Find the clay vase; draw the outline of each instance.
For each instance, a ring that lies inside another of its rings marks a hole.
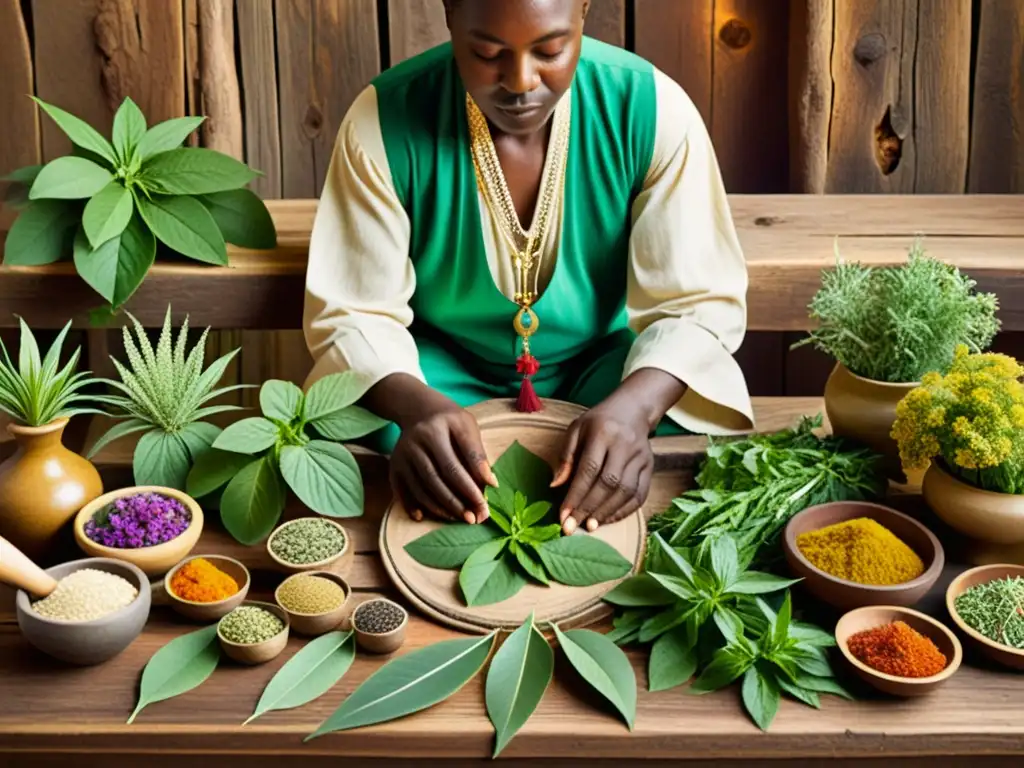
[[[854,374],[841,364],[836,364],[826,384],[824,398],[826,412],[834,435],[858,441],[884,456],[882,468],[888,478],[898,483],[920,484],[924,473],[918,472],[906,474],[902,468],[897,443],[890,435],[896,416],[896,406],[905,395],[918,386],[918,382],[904,383],[890,383],[871,380]]]
[[[61,438],[69,419],[61,418],[39,428],[9,424],[6,429],[15,439],[17,447],[13,455],[0,465],[0,534],[35,561],[47,561],[58,546],[65,527],[83,505],[102,494],[102,483],[99,473],[92,463],[64,446]]]

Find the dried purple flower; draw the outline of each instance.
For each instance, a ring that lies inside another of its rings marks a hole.
[[[191,522],[191,513],[179,500],[159,494],[153,493],[140,493],[118,498],[99,512],[85,524],[84,531],[87,537],[100,545],[115,548],[139,548],[161,544],[176,538],[188,528]]]

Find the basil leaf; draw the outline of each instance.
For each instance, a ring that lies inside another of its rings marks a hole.
[[[74,263],[79,276],[94,290],[114,307],[119,307],[129,300],[141,284],[155,260],[156,240],[138,216],[131,216],[127,225],[121,232],[92,249],[84,232],[80,231],[74,243]]]
[[[131,193],[119,182],[111,181],[90,199],[83,212],[82,225],[90,245],[95,248],[122,233],[131,219],[134,208]]]
[[[488,636],[444,641],[406,653],[390,661],[370,675],[315,732],[306,737],[307,741],[329,732],[345,730],[388,721],[425,709],[449,697],[460,689],[479,672],[487,660],[496,635],[492,633]]]
[[[629,729],[633,730],[636,715],[637,683],[632,665],[624,652],[603,634],[591,630],[579,629],[563,631],[555,624],[554,629],[561,648],[573,666],[587,682],[615,707],[623,717]]]
[[[149,198],[137,193],[136,203],[141,214],[146,223],[160,241],[173,250],[185,256],[202,262],[220,266],[228,265],[226,246],[222,235],[211,215],[201,203],[189,197],[156,196]]]
[[[807,650],[797,648],[790,650],[788,655],[799,668],[805,672],[818,677],[824,677],[829,678],[834,676],[831,666],[826,656],[819,648],[815,647]]]
[[[191,462],[186,443],[176,434],[168,433],[161,429],[155,429],[143,435],[135,449],[133,457],[133,471],[135,483],[139,485],[163,486],[180,490],[184,490]]]
[[[789,694],[796,699],[814,708],[820,708],[820,697],[813,691],[804,689],[782,677],[777,677],[776,681],[781,690]]]
[[[675,571],[676,575],[689,582],[693,582],[694,574],[693,566],[685,559],[671,546],[661,537],[660,532],[653,534],[653,540],[658,546],[657,552],[663,557],[667,568]],[[664,569],[658,568],[659,572]]]
[[[496,741],[493,757],[497,757],[538,706],[553,676],[554,654],[546,638],[535,628],[532,613],[529,620],[507,638],[495,654],[488,670],[485,687],[485,701],[488,715],[496,731]]]
[[[236,422],[224,429],[213,443],[213,448],[222,451],[229,451],[242,454],[254,455],[262,452],[276,444],[278,437],[278,427],[266,418],[260,417],[249,417]]]
[[[39,200],[31,204],[17,216],[7,234],[4,253],[4,263],[8,266],[39,266],[59,261],[68,251],[70,230],[76,224],[77,212],[73,204],[56,200]]]
[[[854,700],[854,697],[847,691],[838,682],[831,678],[799,673],[796,680],[796,684],[807,690],[835,695],[848,700]]]
[[[147,130],[136,148],[136,155],[139,161],[144,162],[158,154],[172,150],[181,146],[186,139],[201,125],[205,117],[190,116],[170,119],[155,125]]]
[[[659,637],[651,648],[648,670],[648,689],[652,692],[671,689],[684,683],[690,679],[696,670],[698,659],[687,627],[677,627]]]
[[[500,556],[507,539],[503,539],[482,546],[467,559],[460,572],[459,581],[467,606],[487,605],[501,602],[514,596],[527,583],[524,577],[514,570],[505,556]]]
[[[687,621],[690,616],[694,614],[696,608],[686,603],[681,603],[659,613],[645,621],[641,627],[639,637],[640,643],[646,643],[654,640],[666,632]]]
[[[108,162],[112,168],[117,165],[116,153],[111,145],[102,135],[86,122],[75,116],[55,106],[46,103],[35,97],[30,97],[47,113],[69,138],[73,144],[97,155]]]
[[[208,627],[178,636],[159,649],[149,660],[142,674],[138,703],[126,724],[131,724],[146,705],[169,699],[196,688],[211,675],[219,663],[221,656],[216,624]]]
[[[523,513],[522,524],[528,527],[533,526],[543,520],[550,510],[552,505],[548,502],[540,501],[527,506]]]
[[[360,406],[350,405],[341,410],[329,413],[309,421],[316,431],[328,439],[338,441],[347,441],[354,440],[372,433],[386,426],[389,422],[379,417]]]
[[[740,570],[737,547],[733,538],[728,535],[722,535],[713,540],[710,554],[711,568],[722,589],[727,591],[740,574]]]
[[[551,583],[540,561],[529,552],[525,546],[515,546],[517,542],[513,541],[511,549],[517,560],[526,573],[536,580],[546,585]]]
[[[772,675],[763,673],[756,667],[750,667],[745,671],[741,692],[745,707],[754,721],[762,731],[767,731],[778,710],[780,699],[779,687]]]
[[[312,422],[334,413],[341,411],[355,404],[366,392],[366,382],[361,376],[352,371],[346,371],[321,377],[311,385],[306,395],[305,410],[306,421]]]
[[[790,593],[787,590],[782,606],[777,615],[772,640],[775,647],[781,647],[787,638],[792,614]]]
[[[300,416],[304,399],[303,391],[293,382],[275,379],[265,382],[260,389],[259,400],[262,412],[265,418],[276,420],[287,423]]]
[[[143,163],[140,175],[147,189],[159,193],[171,195],[199,195],[226,191],[244,187],[259,175],[243,163],[223,153],[210,149],[194,147],[180,147],[155,155]]]
[[[642,573],[624,580],[602,597],[607,602],[624,607],[639,606],[655,606],[672,605],[675,601],[674,595],[666,589],[649,573]]]
[[[277,238],[275,224],[267,208],[258,195],[246,188],[241,188],[201,195],[197,198],[209,211],[216,222],[226,241],[240,247],[254,249],[271,249],[277,246]]]
[[[286,446],[282,449],[280,459],[281,472],[288,485],[303,504],[319,514],[334,517],[357,517],[363,514],[364,492],[361,474],[355,459],[347,449],[339,444],[325,441],[313,440],[302,446]]]
[[[185,425],[179,432],[187,447],[193,462],[212,448],[213,443],[222,431],[220,427],[210,423],[198,421]]]
[[[738,642],[740,637],[743,637],[743,622],[733,611],[726,606],[719,605],[716,606],[712,615],[716,625],[729,644],[733,644]]]
[[[562,529],[560,524],[555,523],[547,526],[535,527],[528,528],[520,533],[520,539],[529,543],[539,545],[557,538],[561,535]]]
[[[619,578],[628,574],[633,565],[608,543],[589,534],[569,535],[545,543],[539,549],[540,557],[551,578],[563,584],[574,586],[587,586]]]
[[[690,584],[675,576],[664,575],[659,573],[650,573],[651,578],[656,582],[666,591],[672,594],[678,599],[689,601],[697,599],[697,594]]]
[[[86,159],[70,155],[55,159],[44,166],[34,181],[29,193],[30,200],[47,199],[82,199],[92,197],[114,180],[110,171]]]
[[[708,665],[691,685],[688,691],[695,694],[709,693],[729,685],[752,666],[754,660],[740,656],[727,646],[716,651]]]
[[[489,501],[501,500],[502,495],[519,492],[532,503],[540,501],[548,501],[554,504],[563,493],[562,489],[549,487],[555,475],[547,462],[521,445],[517,440],[510,445],[494,464],[492,469],[499,482],[499,490],[489,486],[486,491]],[[502,506],[504,512],[511,514],[513,509],[506,498]]]
[[[115,114],[112,129],[113,146],[123,165],[129,164],[137,146],[144,136],[147,128],[145,116],[134,101],[126,97]]]
[[[195,459],[186,481],[186,492],[195,498],[202,498],[222,487],[244,468],[253,462],[253,458],[248,455],[212,448]]]
[[[747,594],[752,595],[769,593],[785,589],[801,581],[801,579],[786,579],[766,573],[754,571],[749,571],[742,574],[738,580],[731,584],[727,591],[737,594]]]
[[[470,555],[482,545],[500,538],[500,533],[490,526],[477,524],[449,523],[408,543],[403,549],[417,562],[428,567],[448,569],[461,567]]]
[[[796,639],[801,647],[807,646],[812,647],[832,647],[837,645],[833,634],[824,631],[819,628],[809,624],[793,621],[790,626],[789,635],[791,638]]]
[[[273,462],[269,457],[262,457],[251,462],[241,469],[229,482],[223,492],[220,503],[221,520],[228,531],[239,543],[253,545],[263,540],[272,532],[284,509],[285,496]]]
[[[502,512],[492,505],[489,505],[490,518],[501,530],[507,534],[511,534],[512,530],[510,520]]]

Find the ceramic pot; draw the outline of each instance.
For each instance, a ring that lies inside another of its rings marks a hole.
[[[0,465],[0,534],[34,560],[47,560],[53,553],[63,529],[81,507],[102,494],[102,483],[99,473],[92,463],[64,446],[61,438],[69,419],[61,418],[41,427],[29,427],[11,424],[6,427],[17,443],[16,453]]]
[[[920,385],[916,382],[908,383],[890,383],[871,380],[854,374],[841,364],[836,364],[826,384],[824,396],[825,408],[833,434],[857,441],[871,448],[883,456],[883,469],[888,477],[897,482],[920,483],[923,476],[920,472],[905,474],[900,461],[897,443],[890,435],[896,416],[896,406],[907,393]]]

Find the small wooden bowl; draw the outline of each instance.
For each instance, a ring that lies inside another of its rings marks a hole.
[[[989,657],[999,663],[1011,668],[1024,670],[1024,651],[1002,645],[986,637],[966,624],[960,616],[955,607],[955,599],[972,587],[998,579],[1009,577],[1024,577],[1024,566],[1005,564],[995,564],[972,568],[960,574],[951,582],[946,592],[946,606],[953,621],[966,636],[972,645]]]
[[[268,662],[280,654],[287,645],[290,623],[288,615],[279,605],[256,601],[244,601],[241,606],[252,606],[262,608],[278,616],[284,623],[284,628],[275,636],[259,643],[249,644],[235,643],[224,638],[220,631],[220,623],[218,623],[218,639],[223,650],[227,656],[237,662],[248,665],[256,665]]]
[[[294,574],[283,581],[275,591],[275,600],[289,616],[291,627],[296,633],[309,636],[317,636],[337,628],[351,611],[350,599],[351,595],[351,590],[344,578],[337,574],[327,571],[308,571]],[[290,610],[281,602],[279,595],[281,590],[289,581],[304,576],[319,576],[334,582],[340,586],[344,592],[344,598],[342,604],[330,611],[317,614],[301,613]]]
[[[922,599],[940,576],[945,562],[944,551],[938,539],[929,529],[909,516],[885,506],[873,503],[846,501],[813,506],[798,513],[786,525],[783,540],[784,555],[793,574],[801,578],[808,591],[824,602],[842,610],[847,610],[872,605],[910,606]],[[796,542],[798,535],[857,518],[870,518],[885,527],[917,553],[925,567],[924,573],[914,579],[900,584],[884,586],[866,585],[836,577],[821,570],[810,563],[799,550]]]
[[[351,626],[358,645],[368,652],[378,654],[387,654],[395,651],[402,646],[405,640],[409,616],[408,611],[399,604],[385,598],[373,598],[360,604],[353,612],[351,618]],[[381,634],[362,631],[356,625],[356,618],[361,609],[365,606],[377,602],[389,603],[402,611],[403,619],[400,625],[392,631]]]
[[[838,622],[834,633],[838,647],[848,663],[861,678],[880,691],[894,696],[905,697],[919,696],[932,692],[955,673],[962,661],[962,647],[953,632],[936,620],[920,612],[900,606],[867,606],[847,612]],[[947,666],[939,673],[928,677],[916,678],[904,678],[883,673],[868,666],[853,656],[848,647],[849,638],[858,632],[875,628],[896,621],[902,621],[918,632],[932,640],[947,659]]]
[[[159,486],[135,486],[112,491],[98,497],[81,508],[74,520],[74,537],[79,548],[88,555],[124,561],[133,564],[151,578],[162,575],[190,553],[198,541],[204,525],[204,515],[201,507],[192,497],[176,489]],[[157,545],[135,548],[119,548],[103,546],[89,538],[84,531],[85,525],[102,508],[120,498],[142,493],[152,493],[176,499],[188,509],[192,519],[187,529],[172,540]]]
[[[222,555],[194,555],[183,560],[171,569],[159,585],[160,589],[159,594],[154,590],[154,601],[160,605],[168,605],[179,614],[191,620],[205,623],[218,620],[239,606],[246,598],[251,582],[249,570],[238,560]],[[183,599],[174,592],[171,585],[174,576],[180,568],[189,562],[199,558],[203,558],[233,578],[239,586],[239,591],[227,598],[212,602],[200,602]]]
[[[347,574],[354,556],[354,549],[349,531],[335,521],[325,517],[310,517],[297,518],[282,524],[271,533],[266,542],[266,550],[269,556],[278,569],[291,574],[314,571],[330,571],[343,575]],[[271,548],[271,543],[279,532],[289,526],[306,519],[312,519],[321,520],[339,529],[343,535],[345,540],[342,550],[335,555],[320,561],[304,564],[297,564],[288,562],[278,557]]]

